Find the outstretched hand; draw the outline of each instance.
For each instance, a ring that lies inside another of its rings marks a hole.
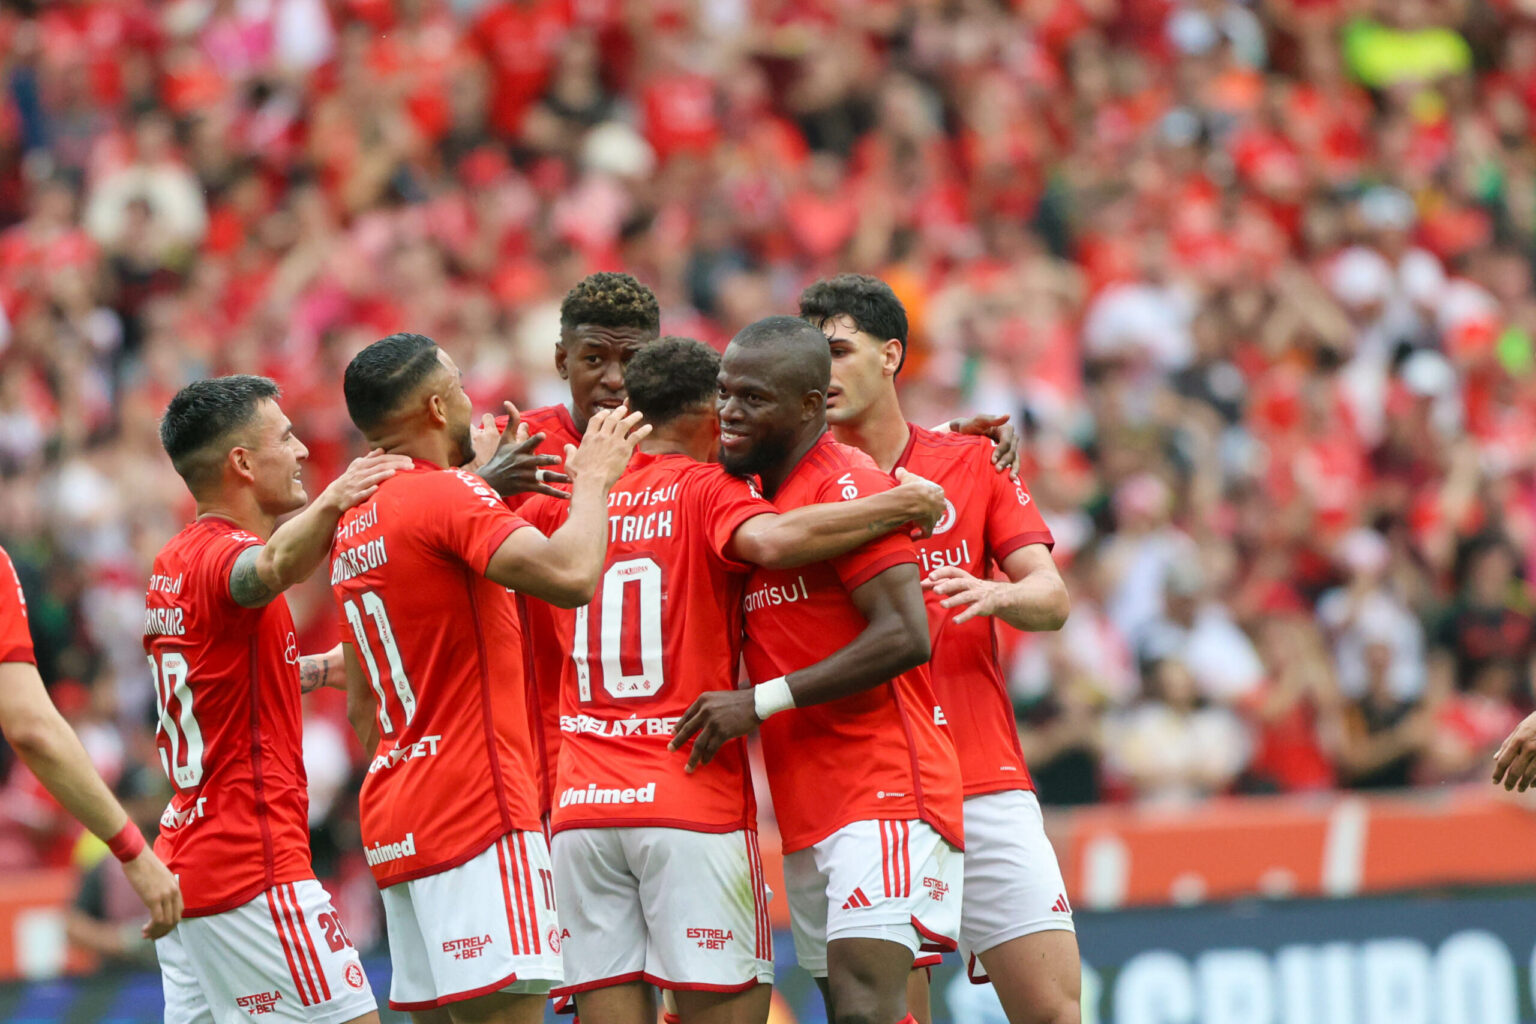
[[[544,439],[544,433],[529,435],[526,426],[521,424],[519,412],[511,402],[505,402],[508,420],[505,428],[496,440],[496,447],[477,472],[502,497],[523,493],[537,493],[568,500],[570,494],[551,485],[558,483],[570,484],[571,477],[550,467],[560,466],[561,459],[556,455],[536,453],[538,446]],[[494,422],[488,413],[482,422],[482,432],[488,426],[494,432]],[[483,434],[474,440],[477,458],[484,443]]]
[[[630,412],[625,405],[610,409],[603,409],[590,419],[579,448],[566,445],[566,467],[572,479],[577,479],[583,474],[591,473],[605,481],[605,489],[611,489],[627,467],[636,445],[651,432],[651,425],[641,423],[642,415],[637,412]]]

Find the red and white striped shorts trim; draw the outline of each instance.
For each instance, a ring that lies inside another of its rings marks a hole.
[[[311,1006],[331,1000],[331,991],[293,883],[289,883],[269,889],[265,896],[294,984],[303,1006]]]
[[[905,898],[911,896],[912,884],[911,858],[909,847],[911,822],[906,820],[879,820],[878,824],[881,844],[882,870],[885,896],[896,898]]]

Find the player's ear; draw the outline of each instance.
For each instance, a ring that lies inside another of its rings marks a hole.
[[[228,468],[232,469],[239,479],[253,482],[255,474],[253,463],[252,453],[249,449],[242,446],[233,446],[225,457],[225,461]]]
[[[889,376],[895,376],[902,364],[904,349],[903,343],[897,339],[889,339],[882,345],[882,367],[885,374]]]
[[[563,380],[568,380],[567,357],[568,353],[563,340],[556,343],[555,348],[555,367],[559,376]]]
[[[820,390],[813,390],[805,394],[802,401],[802,422],[810,422],[820,415],[824,414],[826,394]]]

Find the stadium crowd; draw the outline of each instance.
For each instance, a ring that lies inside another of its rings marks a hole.
[[[743,323],[788,310],[811,279],[853,268],[889,279],[914,321],[903,401],[925,423],[972,411],[1009,412],[1026,435],[1024,474],[1053,531],[1074,609],[1061,634],[1006,638],[1026,752],[1045,803],[1199,799],[1212,794],[1437,784],[1485,778],[1492,752],[1532,703],[1533,608],[1525,582],[1536,569],[1536,143],[1536,5],[1524,0],[884,0],[656,0],[67,0],[0,11],[0,535],[25,581],[41,672],[105,776],[139,795],[153,755],[152,693],[139,639],[150,558],[192,511],[154,433],[166,401],[187,380],[230,371],[272,375],[310,453],[311,492],[340,471],[359,444],[342,403],[341,370],[364,344],[398,329],[429,333],[456,357],[478,409],[563,401],[552,358],[561,296],[587,272],[624,268],[657,291],[664,330],[723,345]],[[305,699],[317,867],[372,889],[356,849],[355,752],[338,692]],[[11,770],[0,794],[0,865],[67,862],[78,832],[22,770]],[[322,575],[289,593],[306,652],[334,644],[336,620]]]

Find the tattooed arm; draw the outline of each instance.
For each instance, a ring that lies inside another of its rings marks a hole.
[[[299,667],[301,683],[301,692],[307,694],[317,689],[328,686],[342,690],[346,688],[342,644],[338,644],[329,651],[322,654],[300,656]]]

